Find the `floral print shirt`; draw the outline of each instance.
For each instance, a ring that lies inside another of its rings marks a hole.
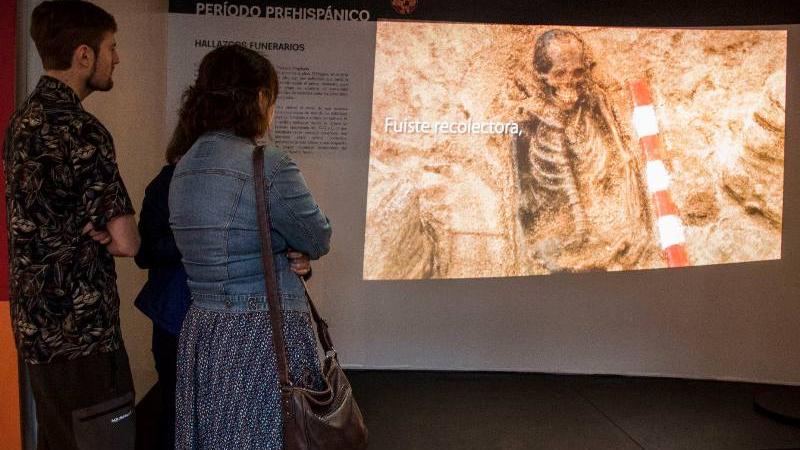
[[[116,350],[122,343],[119,319],[119,300],[113,256],[102,246],[81,231],[88,222],[102,230],[113,217],[135,213],[132,204],[118,170],[113,142],[109,132],[94,116],[84,110],[76,93],[65,84],[54,78],[43,76],[35,89],[12,118],[6,133],[3,156],[5,179],[9,250],[11,315],[17,346],[28,363],[44,363]]]

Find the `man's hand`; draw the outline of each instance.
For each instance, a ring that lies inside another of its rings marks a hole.
[[[112,239],[110,234],[106,231],[100,231],[96,230],[91,222],[88,222],[84,227],[81,234],[87,234],[95,241],[103,245],[108,245]]]
[[[293,272],[302,277],[308,275],[311,271],[310,259],[306,254],[296,251],[290,248],[287,252],[287,257],[290,262],[290,268]]]
[[[107,228],[112,238],[111,242],[107,248],[110,253],[115,256],[126,257],[134,257],[138,252],[141,242],[135,219],[133,214],[117,216],[108,221]]]
[[[91,222],[87,223],[82,230],[82,234],[87,234],[95,241],[105,246],[110,254],[114,256],[127,257],[134,257],[138,251],[140,244],[140,239],[133,215],[117,216],[109,221],[106,230],[100,231],[96,230]]]

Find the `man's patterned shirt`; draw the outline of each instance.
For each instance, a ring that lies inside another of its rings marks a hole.
[[[81,231],[89,221],[98,229],[104,229],[109,220],[120,215],[133,214],[133,207],[118,170],[113,142],[109,132],[95,117],[84,110],[76,93],[66,84],[44,75],[35,89],[12,118],[6,133],[3,156],[6,186],[7,220],[9,238],[10,292],[12,321],[18,348],[26,361],[35,364],[117,350],[122,344],[119,321],[119,301],[113,255]]]

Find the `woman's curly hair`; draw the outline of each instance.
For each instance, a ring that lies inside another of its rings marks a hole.
[[[217,48],[208,53],[201,61],[195,83],[184,92],[177,125],[174,131],[166,152],[166,158],[169,163],[176,163],[189,149],[200,135],[208,131],[229,130],[238,136],[250,139],[254,139],[265,134],[268,130],[271,119],[270,114],[278,94],[278,80],[276,71],[268,59],[254,51],[238,45],[230,45]],[[266,95],[268,105],[266,113],[262,112],[258,99],[260,90]]]

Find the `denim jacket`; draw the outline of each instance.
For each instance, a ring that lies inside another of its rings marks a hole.
[[[226,132],[211,132],[201,136],[177,165],[170,187],[169,198],[170,222],[187,275],[193,301],[199,307],[217,310],[242,311],[267,308],[261,257],[252,164],[253,142]],[[329,252],[331,228],[328,220],[313,198],[299,169],[289,156],[269,145],[265,150],[265,176],[269,194],[273,256],[283,309],[306,311],[308,307],[303,286],[298,275],[291,271],[285,253],[290,248],[308,254],[311,259],[317,259]]]

